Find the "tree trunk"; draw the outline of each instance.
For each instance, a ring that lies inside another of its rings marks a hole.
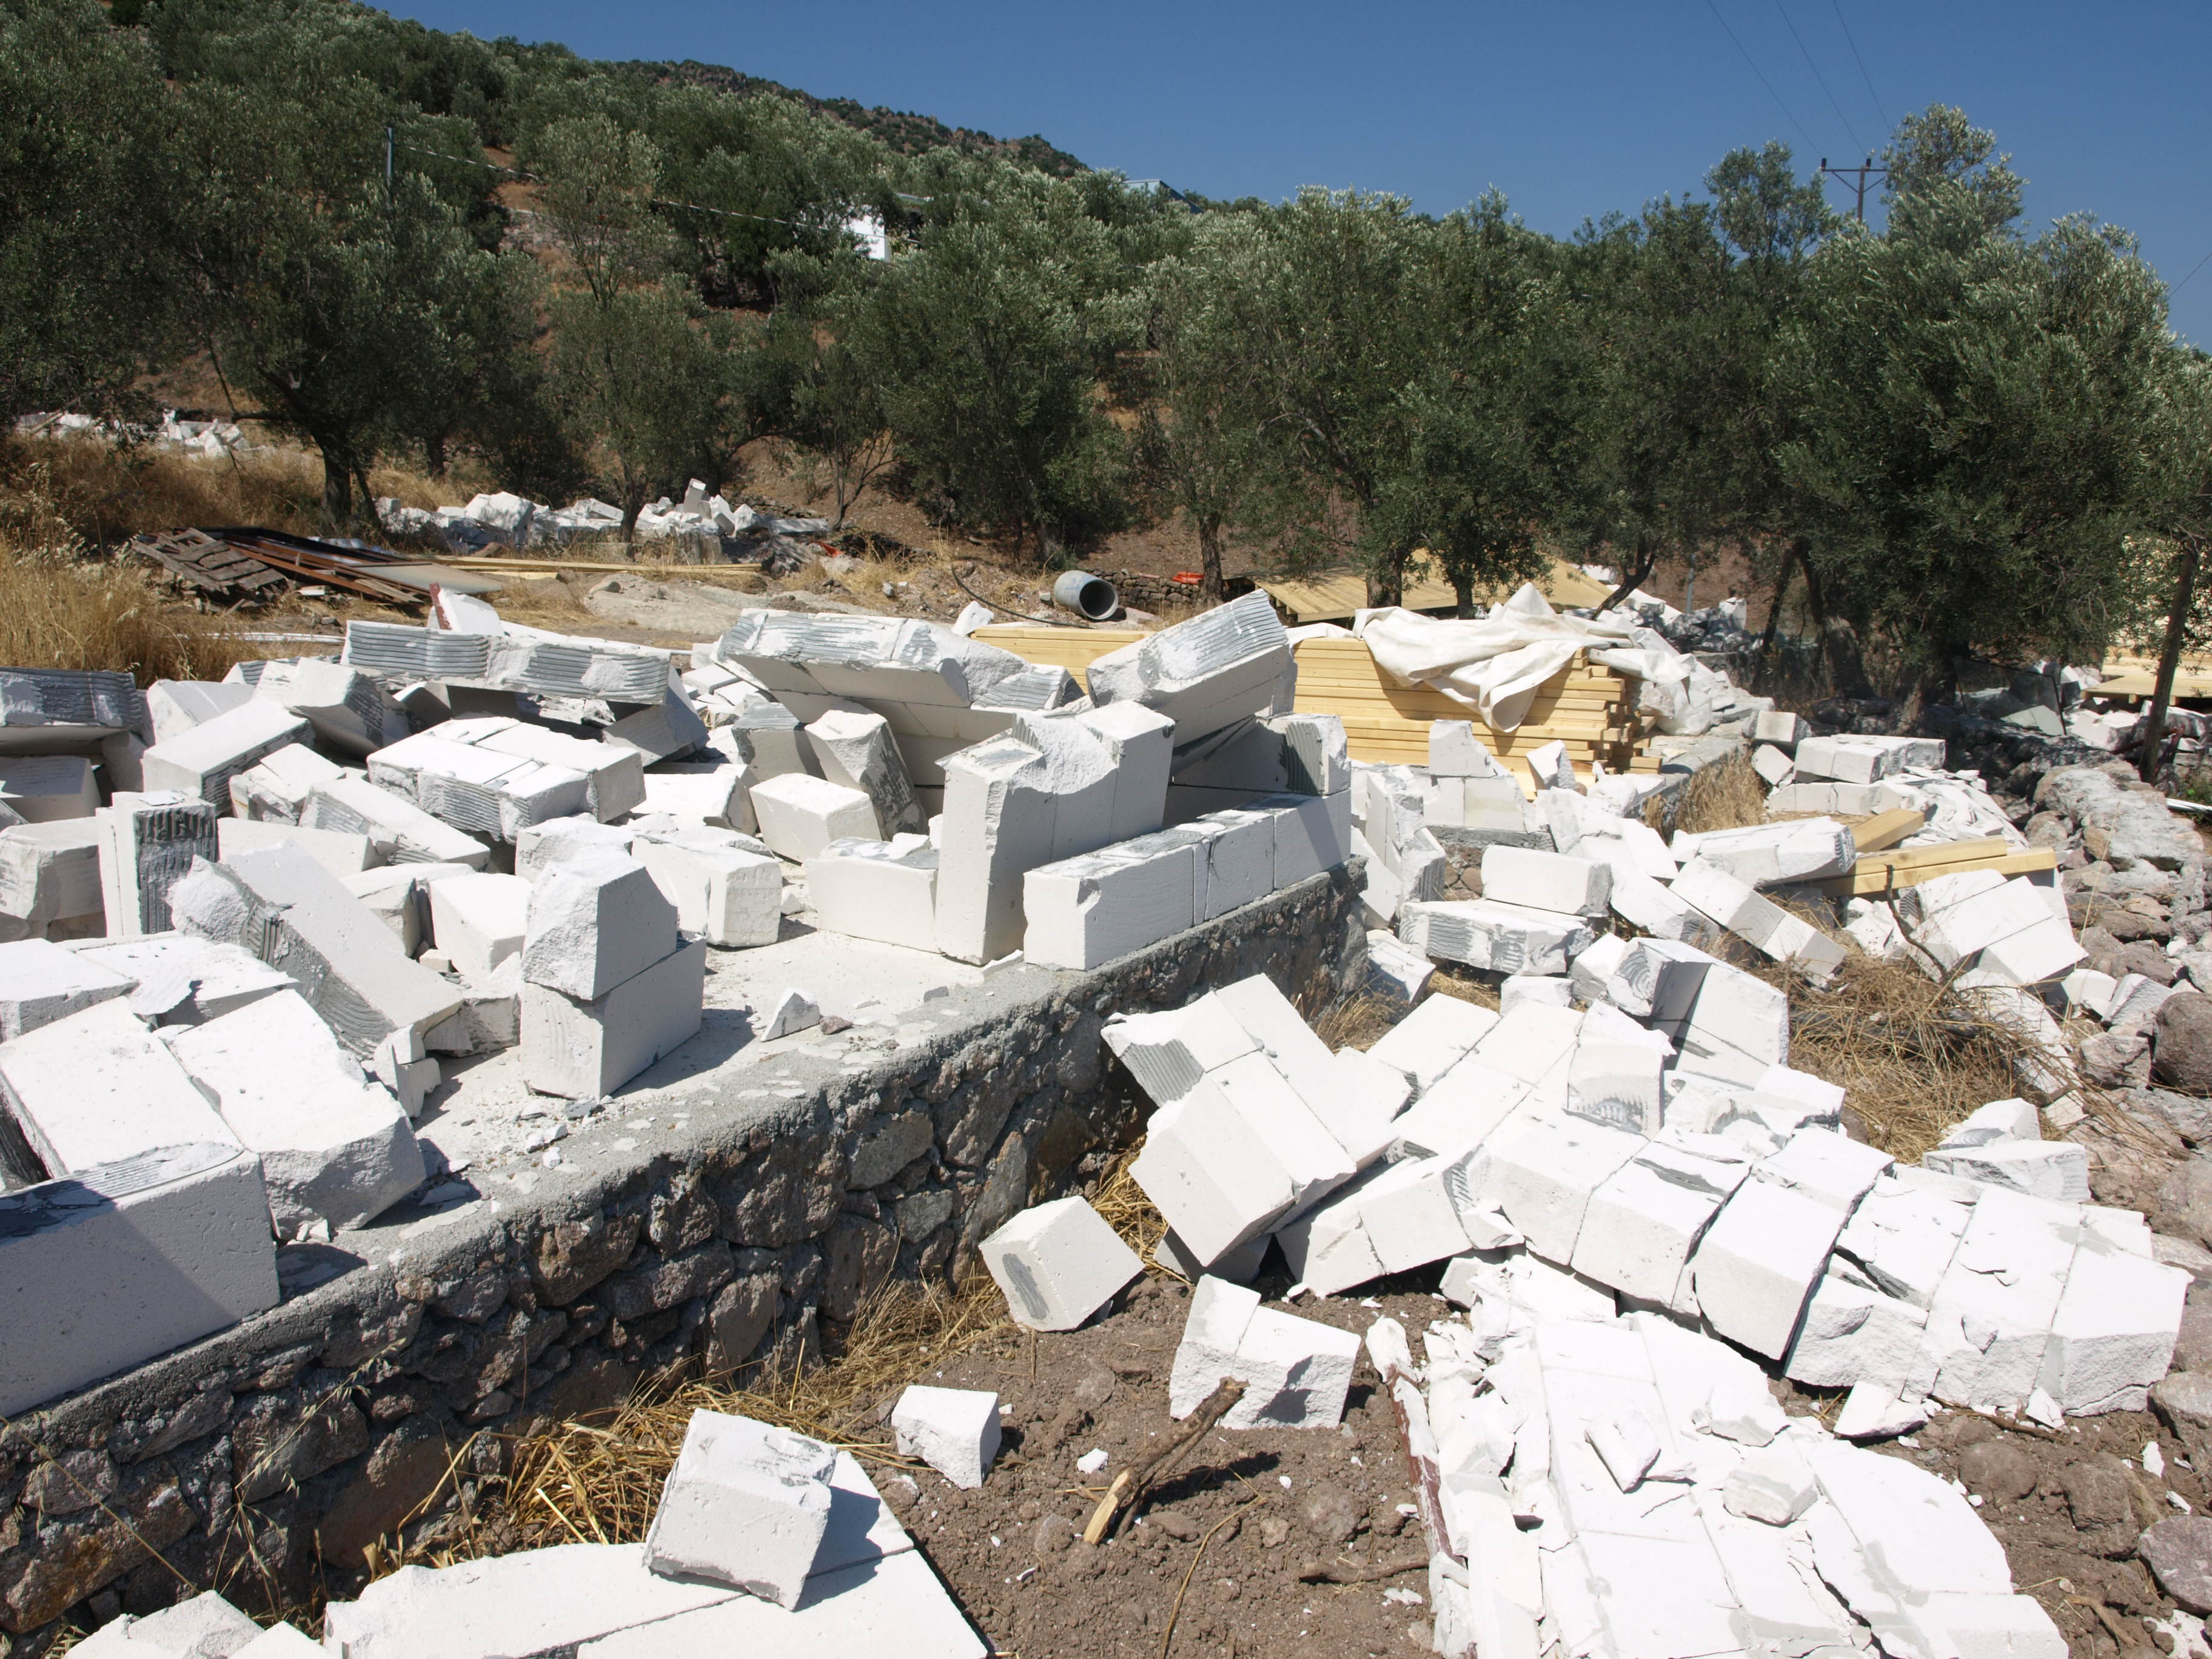
[[[323,509],[326,526],[334,528],[344,526],[351,517],[353,469],[336,441],[317,435],[315,440],[324,464]]]
[[[1873,696],[1873,689],[1865,673],[1862,651],[1854,629],[1844,617],[1825,617],[1821,624],[1822,647],[1832,689],[1838,696],[1858,700]]]
[[[1476,606],[1472,571],[1462,567],[1449,569],[1448,574],[1455,592],[1457,614],[1461,619],[1471,619]]]
[[[1636,562],[1625,574],[1619,586],[1599,608],[1600,614],[1621,604],[1626,595],[1641,586],[1650,577],[1656,566],[1659,550],[1656,538],[1639,535],[1637,544]]]
[[[1402,605],[1404,595],[1404,575],[1407,556],[1404,550],[1395,550],[1386,555],[1380,570],[1370,571],[1367,580],[1368,600],[1372,609]]]
[[[1222,600],[1224,587],[1221,538],[1221,523],[1218,518],[1208,515],[1200,518],[1197,526],[1202,574],[1201,593],[1207,601],[1218,604]]]
[[[621,531],[627,555],[635,544],[636,524],[645,504],[645,488],[641,484],[624,489],[622,503]]]
[[[2188,619],[2199,566],[2201,548],[2195,536],[2184,536],[2179,557],[2175,596],[2162,647],[2153,700],[2139,739],[2138,770],[2144,781],[2155,783],[2160,769],[2166,724],[2179,660],[2186,637]]]
[[[442,478],[447,472],[448,465],[447,438],[441,433],[425,438],[426,467],[430,477]]]
[[[1697,571],[1697,556],[1693,544],[1686,555],[1686,570],[1685,586],[1685,596],[1682,609],[1686,615],[1695,610],[1694,591]]]
[[[1792,571],[1804,558],[1805,538],[1793,538],[1783,558],[1771,602],[1770,617],[1762,638],[1759,654],[1762,659],[1770,657],[1774,647]]]

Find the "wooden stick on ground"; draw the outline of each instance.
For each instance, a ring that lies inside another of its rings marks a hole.
[[[1377,1582],[1417,1571],[1426,1571],[1431,1559],[1424,1553],[1363,1566],[1340,1566],[1316,1560],[1310,1560],[1302,1566],[1298,1577],[1304,1582],[1352,1585]]]
[[[1118,1510],[1130,1516],[1152,1486],[1157,1485],[1179,1457],[1208,1432],[1243,1397],[1246,1385],[1234,1379],[1224,1381],[1194,1413],[1181,1434],[1143,1464],[1125,1469],[1118,1475],[1093,1513],[1083,1533],[1084,1542],[1096,1545],[1104,1536]]]

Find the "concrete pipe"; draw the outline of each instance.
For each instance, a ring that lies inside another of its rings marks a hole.
[[[1096,574],[1079,570],[1070,570],[1061,573],[1055,580],[1051,594],[1055,604],[1095,623],[1110,619],[1120,607],[1119,596],[1112,583]]]

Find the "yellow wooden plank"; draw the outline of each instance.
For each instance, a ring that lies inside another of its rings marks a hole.
[[[2056,868],[2057,853],[2050,848],[2016,849],[1951,863],[1895,866],[1864,860],[1852,874],[1813,884],[1821,892],[1839,896],[1866,896],[1915,885],[1942,875],[1984,870],[2008,876]]]
[[[1875,816],[1852,827],[1852,835],[1859,853],[1863,855],[1893,847],[1899,841],[1924,827],[1925,818],[1917,809],[1902,808]]]

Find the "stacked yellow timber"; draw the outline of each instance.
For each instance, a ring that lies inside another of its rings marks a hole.
[[[2056,867],[2056,851],[2045,846],[2022,849],[2001,838],[1993,837],[1912,848],[1862,852],[1852,873],[1809,884],[1818,890],[1837,897],[1869,896],[1914,885],[1936,877],[1973,871],[1990,871],[2008,877]]]
[[[1425,765],[1429,725],[1436,720],[1472,720],[1478,738],[1533,789],[1527,756],[1553,741],[1562,742],[1577,769],[1586,775],[1595,761],[1613,772],[1656,773],[1659,757],[1640,752],[1650,729],[1634,712],[1635,687],[1625,676],[1577,657],[1537,690],[1523,723],[1510,733],[1489,727],[1461,704],[1425,687],[1404,688],[1388,683],[1364,644],[1355,639],[1310,639],[1297,645],[1297,712],[1334,714],[1343,720],[1352,758],[1380,763]],[[1081,683],[1091,660],[1145,635],[1135,630],[989,625],[975,636],[1040,664],[1064,666]]]
[[[2102,680],[2087,690],[2093,696],[2136,701],[2148,700],[2154,692],[2159,662],[2156,656],[2114,653],[2106,655],[2101,667]],[[2199,658],[2184,657],[2179,663],[2172,694],[2176,699],[2191,700],[2212,697],[2212,663]]]

